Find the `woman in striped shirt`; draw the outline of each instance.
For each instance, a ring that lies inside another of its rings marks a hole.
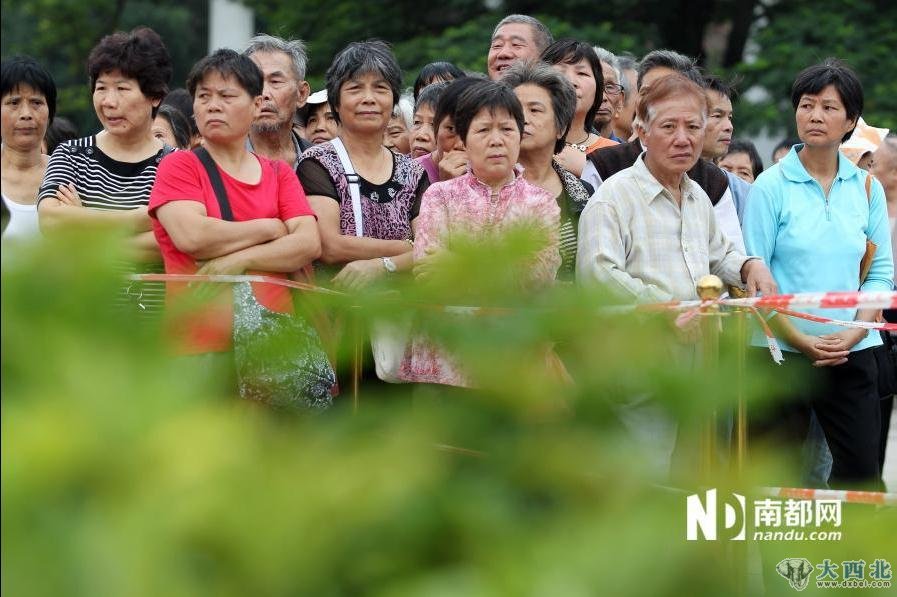
[[[523,108],[525,124],[520,150],[519,162],[524,168],[523,174],[527,181],[550,192],[555,198],[561,211],[559,240],[562,263],[558,273],[558,279],[572,281],[575,275],[578,224],[579,216],[594,191],[592,187],[561,166],[555,158],[565,148],[564,140],[570,128],[576,106],[576,95],[572,86],[563,75],[544,63],[519,63],[503,72],[502,81],[513,89]]]
[[[47,235],[70,229],[103,226],[121,227],[128,231],[127,262],[122,264],[121,273],[162,272],[161,258],[147,211],[147,205],[159,162],[171,150],[152,134],[153,117],[167,92],[172,70],[170,56],[160,37],[149,28],[141,27],[129,33],[120,32],[104,37],[92,51],[88,60],[88,68],[95,112],[104,129],[95,135],[67,142],[59,146],[52,155],[38,197],[38,212],[41,229]],[[143,312],[157,312],[163,304],[164,292],[161,284],[125,284],[118,305],[131,304]]]

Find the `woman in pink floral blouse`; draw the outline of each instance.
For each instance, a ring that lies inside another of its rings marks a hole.
[[[522,106],[514,93],[507,85],[484,80],[472,85],[459,98],[453,120],[457,131],[464,142],[469,160],[469,171],[463,176],[434,184],[425,192],[416,224],[416,233],[413,252],[415,264],[452,248],[453,240],[458,237],[484,239],[501,235],[512,228],[529,227],[541,230],[550,241],[534,256],[532,268],[522,286],[530,288],[552,284],[561,262],[558,246],[559,206],[550,193],[525,181],[517,164],[524,125]],[[419,336],[413,342],[405,357],[400,375],[406,381],[468,387],[473,385],[452,357],[425,337]]]

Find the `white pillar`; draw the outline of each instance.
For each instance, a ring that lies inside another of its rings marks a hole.
[[[209,7],[209,52],[222,48],[229,48],[240,51],[254,34],[254,15],[252,10],[235,0],[210,0]]]

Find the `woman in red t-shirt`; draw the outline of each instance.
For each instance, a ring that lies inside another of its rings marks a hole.
[[[222,181],[233,215],[232,221],[224,220],[209,176],[196,153],[181,150],[168,156],[160,164],[149,206],[167,274],[243,274],[249,272],[283,277],[306,266],[320,255],[320,242],[314,214],[294,173],[287,165],[255,155],[246,149],[245,141],[251,125],[260,108],[263,79],[258,67],[250,60],[230,50],[219,50],[197,63],[188,77],[188,89],[193,97],[196,122],[203,139],[203,147],[213,160]],[[227,351],[231,348],[232,302],[228,293],[213,306],[205,305],[177,326],[183,352],[190,354]],[[289,312],[289,292],[282,287],[255,284],[254,292],[258,302],[272,311]],[[172,283],[167,291],[169,308],[175,304],[188,287]]]

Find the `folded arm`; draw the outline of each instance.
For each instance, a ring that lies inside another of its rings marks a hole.
[[[318,225],[322,252],[321,261],[328,264],[340,264],[358,260],[375,258],[387,256],[392,257],[408,252],[411,244],[403,240],[383,240],[365,237],[359,237],[342,234],[340,230],[339,213],[339,203],[326,196],[313,195],[308,197],[309,202],[318,218]]]
[[[284,222],[288,233],[274,240],[254,245],[207,261],[200,270],[200,274],[241,274],[246,271],[287,272],[295,272],[318,258],[321,252],[320,241],[314,216],[299,216]]]
[[[288,230],[283,221],[275,218],[267,218],[238,222],[227,221],[207,216],[205,206],[198,202],[190,200],[168,202],[156,209],[155,215],[179,250],[197,259],[213,259],[280,238],[287,234]]]

